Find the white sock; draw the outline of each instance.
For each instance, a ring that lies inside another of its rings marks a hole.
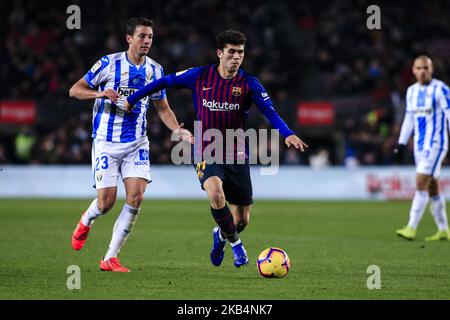
[[[117,258],[121,248],[123,246],[132,230],[137,218],[140,208],[136,208],[132,207],[125,203],[121,212],[117,219],[113,229],[113,233],[111,241],[108,249],[106,254],[104,258],[105,261],[113,257]]]
[[[434,218],[435,222],[438,227],[439,230],[442,231],[448,230],[448,226],[446,210],[446,205],[444,197],[441,195],[437,195],[433,197],[432,196],[431,201],[430,210]]]
[[[84,215],[82,217],[82,223],[86,226],[90,227],[94,222],[95,219],[102,215],[102,213],[98,208],[97,203],[97,199],[95,199],[91,204]]]
[[[411,228],[416,229],[422,217],[429,200],[429,196],[428,191],[421,191],[417,190],[414,197],[410,211],[410,218],[408,224]]]

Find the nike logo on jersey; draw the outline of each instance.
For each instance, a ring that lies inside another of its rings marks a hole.
[[[207,87],[209,88],[203,87],[203,91],[206,91],[211,89],[214,87]]]

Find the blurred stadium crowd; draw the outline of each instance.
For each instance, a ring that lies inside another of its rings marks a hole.
[[[109,53],[127,50],[123,29],[127,19],[134,16],[147,16],[155,21],[154,40],[150,55],[164,67],[166,74],[194,66],[215,63],[215,35],[223,29],[232,28],[245,32],[249,40],[243,67],[258,77],[271,95],[277,109],[290,125],[312,148],[305,155],[281,147],[280,163],[318,166],[391,164],[391,151],[396,141],[404,112],[404,97],[407,87],[414,82],[410,69],[413,57],[425,53],[433,58],[436,78],[450,83],[450,3],[446,1],[406,1],[400,2],[376,1],[381,8],[381,30],[368,30],[366,25],[368,1],[230,1],[211,0],[101,1],[74,1],[46,2],[14,0],[0,3],[1,30],[0,99],[37,100],[37,122],[31,126],[13,127],[0,123],[0,163],[90,164],[90,133],[93,101],[75,101],[67,96],[70,86],[87,72],[99,57]],[[347,99],[336,111],[333,124],[325,127],[302,126],[298,125],[296,105],[301,101]],[[151,142],[152,163],[170,163],[170,133],[160,122],[154,112],[149,112],[149,138]],[[189,92],[168,90],[168,99],[178,117],[189,129],[194,115]],[[66,29],[66,7],[75,3],[81,7],[81,30]],[[263,117],[253,110],[249,118],[248,127],[268,127]],[[405,163],[413,161],[411,152]]]

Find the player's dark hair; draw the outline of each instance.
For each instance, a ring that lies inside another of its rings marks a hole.
[[[216,39],[217,45],[217,49],[223,50],[227,44],[236,45],[245,45],[247,41],[247,40],[246,36],[242,33],[238,31],[230,29],[221,32],[217,35]]]
[[[135,17],[128,20],[126,26],[126,34],[133,35],[137,26],[144,26],[153,27],[154,23],[152,20],[144,17]]]

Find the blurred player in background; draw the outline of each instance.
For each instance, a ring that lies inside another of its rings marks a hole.
[[[415,238],[418,225],[430,199],[431,201],[430,209],[438,228],[438,233],[424,239],[427,241],[450,240],[445,203],[445,199],[440,193],[438,180],[442,162],[448,151],[448,119],[450,119],[450,94],[448,86],[441,81],[432,78],[433,68],[431,59],[424,55],[415,58],[412,70],[417,82],[408,88],[406,96],[406,111],[397,146],[394,151],[395,158],[402,158],[407,142],[414,131],[414,155],[416,166],[416,190],[410,211],[409,224],[402,229],[397,230],[397,234],[406,239],[411,240]]]
[[[164,88],[170,87],[191,89],[193,93],[193,100],[197,118],[202,124],[202,135],[209,129],[217,129],[222,133],[223,145],[226,145],[226,129],[245,129],[245,124],[250,108],[253,102],[275,128],[285,137],[285,142],[288,147],[292,146],[303,151],[308,146],[291,131],[284,121],[279,117],[267,92],[257,79],[240,68],[244,58],[245,45],[247,40],[243,33],[232,30],[227,30],[220,33],[217,37],[217,56],[219,60],[219,64],[193,68],[170,75],[156,81],[137,92],[127,99],[126,110],[132,110],[131,106],[144,97]],[[215,150],[222,153],[221,158],[223,163],[208,163],[204,159],[196,164],[196,169],[202,188],[207,192],[210,202],[212,215],[218,226],[213,229],[213,246],[210,257],[213,265],[218,266],[223,262],[226,239],[230,242],[234,255],[234,266],[239,267],[248,263],[247,253],[238,235],[245,228],[249,221],[252,200],[252,188],[248,158],[248,147],[237,146],[233,140],[234,150]],[[196,138],[196,150],[201,149],[202,153],[209,144]]]
[[[149,104],[149,97],[139,100],[131,113],[124,113],[124,102],[126,97],[151,82],[164,76],[163,67],[147,56],[151,48],[153,37],[153,21],[143,17],[130,19],[126,26],[126,37],[129,47],[127,51],[106,55],[96,62],[89,72],[72,86],[69,95],[81,100],[94,99],[93,122],[92,168],[97,197],[83,214],[72,236],[72,248],[79,251],[84,245],[94,220],[109,211],[115,204],[117,192],[117,179],[121,175],[126,191],[126,201],[114,226],[111,242],[105,256],[100,263],[100,269],[104,271],[129,272],[130,270],[121,265],[118,255],[133,228],[139,213],[147,184],[151,181],[150,170],[149,141],[146,134],[146,115]],[[181,134],[184,139],[188,140],[192,137],[188,131],[181,128],[167,101],[165,89],[150,95],[158,115],[168,128]]]

